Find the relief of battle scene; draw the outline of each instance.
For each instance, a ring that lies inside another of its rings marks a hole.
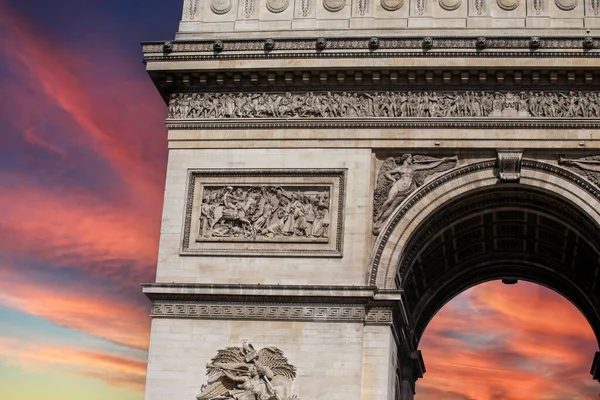
[[[331,195],[329,186],[303,186],[253,185],[204,185],[202,188],[197,242],[206,241],[290,241],[329,242]]]
[[[169,119],[266,118],[370,118],[374,117],[397,118],[510,117],[576,118],[600,118],[600,95],[591,91],[547,92],[540,91],[498,92],[466,91],[392,92],[370,92],[284,93],[174,93],[169,102]]]

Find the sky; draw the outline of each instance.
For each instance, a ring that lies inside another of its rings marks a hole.
[[[107,0],[86,2],[79,0],[0,0],[0,400],[62,400],[81,399],[142,400],[143,395],[150,321],[150,304],[141,293],[140,283],[154,280],[166,163],[166,107],[143,69],[140,41],[173,39],[181,13],[181,0]],[[480,400],[592,399],[600,394],[600,385],[592,381],[588,371],[597,346],[593,333],[582,315],[567,301],[548,289],[522,282],[511,287],[492,282],[468,290],[447,304],[433,319],[420,342],[428,372],[418,383],[417,399]]]

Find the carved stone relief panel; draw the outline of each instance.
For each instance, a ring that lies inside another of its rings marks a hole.
[[[174,93],[169,101],[169,119],[282,118],[370,118],[374,117],[395,118],[461,118],[470,117],[515,118],[540,117],[547,118],[600,118],[600,95],[593,91],[565,92],[483,92],[469,91],[435,92],[395,92],[382,92],[268,93]]]
[[[374,192],[373,211],[373,234],[378,235],[384,225],[399,205],[422,185],[428,178],[453,168],[457,165],[458,156],[437,158],[421,155],[404,154],[398,157],[389,157],[384,161],[379,170]]]
[[[584,158],[574,159],[560,158],[558,163],[576,172],[585,177],[592,182],[598,186],[600,186],[600,155],[594,155],[596,156],[582,157]]]
[[[233,5],[232,0],[212,0],[210,4],[210,9],[216,14],[225,14],[229,12],[232,8]]]
[[[192,170],[189,174],[189,182],[182,250],[182,254],[213,255],[233,255],[342,256],[343,209],[345,190],[345,170]]]
[[[386,10],[391,12],[394,11],[398,10],[403,7],[404,3],[404,0],[380,0],[381,7]]]
[[[273,13],[279,13],[284,11],[288,8],[290,1],[288,0],[267,0],[266,5],[267,9]]]
[[[316,0],[299,0],[295,2],[295,17],[299,18],[314,17],[315,12]]]
[[[337,12],[341,10],[345,7],[346,3],[346,0],[323,0],[323,7],[328,11],[333,12]]]
[[[201,387],[197,400],[225,400],[229,399],[260,400],[289,400],[298,398],[297,394],[293,393],[293,383],[296,376],[296,367],[290,364],[283,351],[275,347],[266,347],[256,351],[252,344],[246,342],[240,347],[229,347],[219,350],[216,356],[212,358],[211,362],[206,364],[207,372],[207,383]]]

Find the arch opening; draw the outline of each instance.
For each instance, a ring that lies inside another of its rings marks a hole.
[[[453,400],[469,398],[486,399],[502,398],[511,399],[586,399],[598,396],[598,387],[589,377],[587,369],[598,346],[593,331],[582,313],[569,301],[554,291],[537,284],[519,281],[517,285],[506,285],[499,281],[489,281],[466,290],[455,297],[440,310],[429,323],[419,345],[427,362],[428,372],[418,384],[416,399],[423,400],[442,398]]]
[[[569,300],[584,314],[598,338],[600,338],[600,248],[600,228],[575,205],[541,189],[516,184],[512,185],[499,185],[471,191],[444,204],[431,214],[417,227],[404,248],[395,279],[396,287],[402,289],[404,304],[409,320],[408,331],[412,344],[416,347],[427,324],[438,310],[451,299],[468,288],[493,279],[518,279],[530,281],[551,288]]]

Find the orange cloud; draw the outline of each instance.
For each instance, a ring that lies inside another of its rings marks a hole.
[[[69,347],[48,346],[16,339],[0,337],[0,352],[8,364],[28,370],[38,370],[46,368],[61,368],[67,371],[74,372],[87,376],[103,379],[111,385],[128,387],[141,392],[143,391],[146,369],[146,362],[125,357]]]
[[[4,289],[0,293],[0,304],[10,308],[40,317],[62,326],[128,346],[144,350],[148,349],[149,329],[150,325],[149,308],[130,302],[125,303],[121,299],[114,297],[103,297],[88,290],[83,286],[57,288],[22,278],[13,271],[0,269],[0,280],[2,280]]]
[[[158,228],[158,218],[152,220],[143,214],[121,208],[103,204],[84,194],[67,191],[57,194],[31,186],[20,186],[4,188],[0,195],[0,209],[7,211],[0,222],[4,231],[11,233],[0,237],[0,246],[6,253],[37,255],[45,261],[70,261],[82,269],[95,262],[121,260],[130,263],[132,268],[151,265],[156,262]],[[98,274],[109,274],[110,263],[105,263]]]
[[[418,399],[425,400],[440,398],[486,400],[539,400],[586,399],[597,397],[600,389],[588,373],[594,353],[597,349],[595,337],[588,323],[573,305],[559,295],[547,289],[523,282],[516,286],[505,286],[498,282],[491,282],[471,289],[450,302],[436,315],[427,328],[420,344],[428,371],[423,380],[418,382]]]

